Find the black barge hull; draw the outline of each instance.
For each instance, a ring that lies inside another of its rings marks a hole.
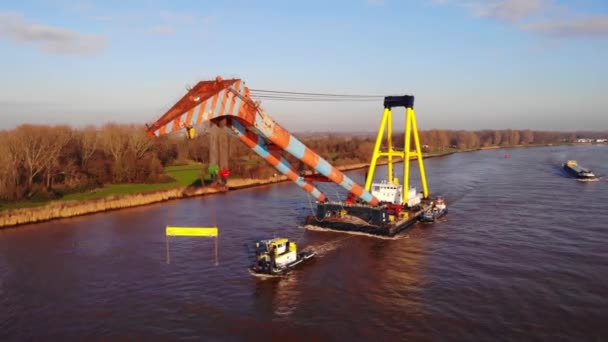
[[[586,175],[585,172],[589,172],[588,170],[582,169],[578,169],[571,167],[564,163],[563,167],[566,172],[578,179],[585,180],[594,180],[598,177],[594,176]]]
[[[405,230],[414,224],[419,221],[420,215],[430,207],[427,203],[423,203],[418,207],[402,211],[408,214],[402,218],[385,206],[378,206],[374,207],[365,205],[347,205],[341,202],[331,202],[329,203],[317,203],[317,212],[315,216],[311,215],[306,218],[306,224],[317,227],[339,231],[358,232],[375,235],[386,236],[393,236]]]
[[[382,236],[393,236],[405,230],[418,221],[418,219],[414,219],[406,220],[399,224],[391,227],[371,226],[373,225],[358,224],[350,222],[346,222],[325,220],[320,222],[316,220],[314,216],[309,216],[306,221],[306,224],[317,227],[339,231],[356,232]]]

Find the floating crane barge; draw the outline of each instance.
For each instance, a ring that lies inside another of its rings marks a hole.
[[[306,218],[306,224],[341,231],[355,231],[378,235],[395,235],[418,221],[421,215],[435,209],[434,202],[429,196],[416,121],[413,95],[384,97],[384,110],[366,180],[365,187],[361,186],[348,177],[278,124],[261,109],[260,105],[250,98],[250,90],[238,79],[223,80],[219,75],[215,80],[201,81],[155,122],[147,126],[147,135],[159,136],[185,130],[188,138],[192,139],[195,134],[195,126],[208,122],[224,128],[315,199],[317,207],[315,214]],[[394,149],[392,137],[392,109],[396,107],[405,107],[405,129],[403,150]],[[313,184],[320,181],[333,182],[349,192],[345,201],[331,201]],[[422,187],[421,193],[409,187],[410,159],[417,159]],[[314,170],[314,174],[304,177],[283,157],[282,153],[290,154]],[[388,158],[386,181],[374,182],[374,173],[379,158]],[[403,161],[403,184],[392,174],[395,157]],[[416,151],[411,151],[412,133]],[[383,150],[383,141],[386,132],[386,149]]]
[[[414,108],[414,96],[404,96],[387,96],[384,100],[384,111],[376,140],[373,154],[367,175],[365,190],[370,191],[373,196],[379,199],[379,205],[370,205],[359,200],[353,200],[351,196],[344,202],[317,201],[317,213],[306,218],[306,223],[311,225],[335,230],[364,232],[369,234],[393,236],[416,223],[423,214],[431,211],[436,202],[428,197],[428,190]],[[392,111],[393,107],[405,107],[405,124],[404,147],[401,151],[394,149],[392,137]],[[410,161],[417,158],[423,190],[422,193],[417,193],[415,188],[409,188]],[[380,182],[373,182],[376,165],[380,157],[388,157],[387,172],[387,180]],[[393,177],[394,158],[400,158],[403,162],[404,186],[400,185],[398,178]],[[411,136],[413,132],[415,151],[411,151]],[[382,143],[386,131],[386,150],[382,150]],[[406,193],[403,189],[408,189]]]

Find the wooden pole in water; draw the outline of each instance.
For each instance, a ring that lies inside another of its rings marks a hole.
[[[216,236],[215,239],[215,266],[217,266],[219,265],[218,258],[218,236]]]
[[[166,236],[166,263],[169,264],[170,264],[170,253],[169,240],[169,236]]]

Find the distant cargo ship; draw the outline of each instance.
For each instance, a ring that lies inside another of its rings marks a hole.
[[[593,172],[578,165],[578,163],[574,160],[569,160],[563,164],[564,169],[569,173],[575,177],[580,180],[587,181],[592,181],[597,180],[596,176]]]

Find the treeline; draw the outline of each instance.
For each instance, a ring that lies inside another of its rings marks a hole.
[[[164,166],[184,164],[191,162],[209,163],[210,139],[208,134],[201,134],[191,141],[182,136],[147,138],[141,125],[108,124],[101,127],[72,128],[68,126],[22,125],[14,129],[0,132],[0,200],[9,201],[28,199],[46,199],[59,197],[66,193],[90,190],[111,183],[152,183],[173,181],[164,171]],[[466,131],[428,130],[420,132],[421,142],[427,152],[440,151],[451,148],[469,149],[487,146],[508,146],[524,144],[545,144],[572,141],[581,137],[592,137],[587,133],[540,132],[527,130]],[[369,162],[376,138],[371,134],[367,136],[352,137],[344,136],[300,136],[304,143],[336,166],[365,162]],[[276,171],[235,138],[228,138],[231,174],[235,177],[264,178],[273,175]],[[294,157],[287,157],[299,171],[305,168]],[[394,139],[398,148],[403,145],[403,137]],[[200,177],[205,178],[206,167]]]
[[[468,149],[472,149],[495,146],[512,146],[536,144],[547,144],[569,142],[574,142],[577,138],[590,135],[590,133],[582,132],[575,133],[567,132],[556,132],[506,129],[507,130],[492,130],[470,131],[460,130],[456,131],[444,130],[434,130],[420,131],[420,136],[421,144],[428,145],[431,150],[438,151],[449,148]],[[402,147],[403,135],[397,138],[397,141]],[[593,133],[593,135],[601,136],[601,133]]]
[[[167,180],[159,157],[162,153],[162,148],[143,133],[142,126],[109,124],[100,128],[88,127],[81,129],[74,129],[68,126],[22,125],[12,130],[0,132],[0,200],[16,200],[35,197],[51,198],[61,194],[56,190],[65,190],[78,191],[98,187],[106,183],[152,182]]]

